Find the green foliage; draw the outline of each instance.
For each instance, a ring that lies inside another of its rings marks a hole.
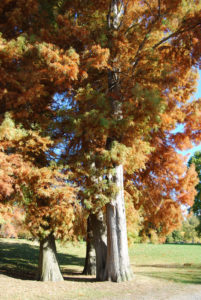
[[[193,211],[193,212],[198,218],[200,222],[197,225],[196,229],[200,237],[201,235],[201,152],[196,152],[193,157],[189,160],[188,165],[195,164],[195,168],[199,179],[199,182],[196,187],[197,193],[196,197],[195,198],[194,204],[191,210]]]
[[[197,231],[197,227],[199,226],[199,221],[198,217],[194,216],[192,216],[183,221],[181,228],[173,231],[172,233],[168,235],[166,239],[166,243],[175,243],[186,242],[195,243],[200,242],[199,235]]]
[[[183,237],[181,232],[178,230],[174,230],[172,233],[173,240],[176,242],[178,242],[183,241]]]
[[[193,216],[183,222],[182,229],[182,230],[184,233],[184,240],[193,242],[196,241],[197,237],[197,234],[196,229],[199,224],[199,221],[197,217],[195,216]]]
[[[3,121],[0,126],[0,140],[6,140],[4,139],[11,141],[18,141],[22,139],[28,135],[27,131],[22,128],[19,126],[16,127],[13,118],[12,118],[10,113],[6,113]]]

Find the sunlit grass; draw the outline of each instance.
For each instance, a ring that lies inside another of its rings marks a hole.
[[[172,264],[197,264],[197,263],[201,264],[201,245],[197,244],[194,245],[190,244],[135,244],[130,248],[130,255],[132,262],[138,264],[136,265],[143,264],[165,264],[163,263]]]
[[[129,249],[131,264],[135,273],[140,275],[175,281],[179,283],[188,283],[201,284],[201,245],[187,245],[165,244],[160,245],[146,244],[135,244]],[[0,271],[15,277],[34,279],[37,269],[39,250],[38,243],[25,240],[9,239],[0,239]],[[81,272],[84,264],[85,250],[85,243],[69,243],[63,244],[57,241],[58,258],[62,272],[66,273],[77,272]]]
[[[147,244],[135,244],[130,250],[130,254],[131,262],[135,269],[135,273],[141,275],[164,279],[171,280],[182,283],[188,283],[201,284],[201,245],[181,244],[163,244],[159,245]]]

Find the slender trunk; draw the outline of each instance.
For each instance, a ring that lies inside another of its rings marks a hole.
[[[115,181],[118,187],[118,191],[115,198],[111,203],[107,204],[107,232],[108,230],[107,239],[107,259],[105,273],[105,280],[110,280],[116,282],[124,281],[128,280],[132,278],[132,272],[130,266],[128,251],[127,232],[126,224],[125,205],[124,200],[123,177],[123,165],[119,165],[115,167],[116,170]]]
[[[87,248],[86,253],[85,266],[83,272],[83,274],[91,275],[95,275],[96,273],[96,279],[100,281],[100,280],[104,280],[105,267],[106,265],[107,245],[106,224],[103,213],[100,211],[99,213],[95,214],[90,214],[88,218],[87,224],[88,228],[87,232],[88,236],[87,241]]]
[[[56,248],[55,239],[52,233],[49,236],[44,239],[40,241],[40,245],[39,264],[39,269],[38,280],[43,281],[63,281],[63,278],[58,264],[56,252]]]
[[[100,212],[96,214],[92,214],[91,217],[93,232],[93,242],[96,253],[96,279],[100,281],[104,279],[105,268],[106,264],[107,246],[107,245],[106,225],[102,211],[100,211]]]
[[[86,252],[85,265],[84,267],[83,274],[88,275],[96,275],[96,255],[93,240],[93,232],[92,227],[91,216],[90,214],[87,220],[87,238],[86,245],[87,243]]]

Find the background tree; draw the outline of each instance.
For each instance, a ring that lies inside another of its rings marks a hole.
[[[196,228],[197,230],[199,235],[201,235],[201,154],[200,152],[196,152],[191,158],[188,163],[188,164],[190,167],[193,163],[195,166],[195,168],[199,179],[199,183],[196,186],[197,194],[195,198],[195,201],[192,208],[193,213],[197,216],[199,220],[199,225],[198,223]]]
[[[199,223],[199,219],[195,216],[191,215],[188,215],[184,220],[182,223],[182,226],[176,230],[174,230],[171,234],[167,236],[166,242],[169,243],[176,243],[181,242],[186,243],[184,242],[191,243],[196,243],[200,242],[199,234],[196,229]]]
[[[145,170],[138,171],[134,175],[126,176],[125,188],[135,200],[134,203],[136,209],[142,208],[142,213],[143,219],[142,223],[143,229],[141,234],[147,236],[151,232],[155,232],[159,239],[159,240],[163,241],[168,233],[181,226],[183,219],[183,211],[182,207],[186,207],[186,209],[193,204],[194,198],[196,194],[195,187],[197,182],[197,178],[194,166],[188,169],[184,158],[176,152],[175,148],[168,143],[168,138],[165,139],[160,136],[158,132],[153,139],[153,145],[157,145],[154,152],[150,155],[150,159],[146,164]],[[134,180],[138,193],[132,189],[131,182]],[[159,139],[160,143],[156,144],[156,139]]]
[[[75,198],[75,189],[68,184],[67,179],[67,175],[62,173],[58,168],[47,163],[46,154],[50,145],[52,144],[49,138],[40,136],[37,131],[28,131],[16,126],[8,115],[0,127],[1,149],[2,167],[3,176],[1,180],[2,190],[1,212],[6,216],[5,209],[10,210],[15,212],[15,206],[22,207],[26,214],[26,224],[33,236],[37,237],[40,242],[39,273],[39,279],[45,281],[49,280],[54,281],[62,280],[62,276],[60,272],[56,256],[55,237],[62,239],[69,238],[74,235],[74,228],[75,210],[79,215],[80,208],[78,203]],[[41,167],[46,160],[47,167]]]

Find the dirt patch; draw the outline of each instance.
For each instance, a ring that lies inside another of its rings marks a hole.
[[[175,300],[201,300],[201,277],[200,248],[194,247],[194,255],[189,255],[191,247],[187,252],[187,259],[180,261],[171,259],[167,261],[162,259],[163,253],[161,252],[157,255],[159,259],[146,259],[146,250],[147,248],[150,256],[155,255],[156,250],[156,246],[148,245],[135,245],[135,251],[131,258],[131,262],[138,262],[138,264],[131,264],[135,275],[133,280],[129,282],[118,283],[104,282],[96,282],[95,277],[79,275],[83,268],[84,257],[85,253],[85,245],[77,246],[68,244],[64,247],[58,245],[61,268],[66,281],[56,283],[48,282],[38,282],[34,280],[37,269],[38,255],[38,243],[27,241],[1,239],[0,244],[1,247],[0,252],[0,300],[79,300],[85,299],[90,300]],[[139,251],[140,255],[137,255],[137,247],[141,247]],[[180,258],[182,249],[180,248],[178,253]],[[199,256],[195,256],[195,250],[199,252]],[[193,261],[189,260],[194,256],[196,257]],[[170,248],[164,253],[169,253]],[[161,249],[164,251],[165,244]],[[150,252],[153,247],[155,251]]]
[[[33,300],[37,299],[58,300],[94,299],[111,300],[142,300],[146,299],[151,300],[165,299],[180,300],[201,300],[201,285],[185,285],[172,282],[165,280],[161,280],[140,275],[136,275],[132,281],[120,283],[102,282],[96,282],[94,278],[95,277],[79,275],[79,274],[72,275],[64,274],[65,281],[56,283],[48,282],[39,282],[32,280],[27,280],[17,279],[4,275],[0,275],[0,300],[9,300],[13,299],[18,300]]]

